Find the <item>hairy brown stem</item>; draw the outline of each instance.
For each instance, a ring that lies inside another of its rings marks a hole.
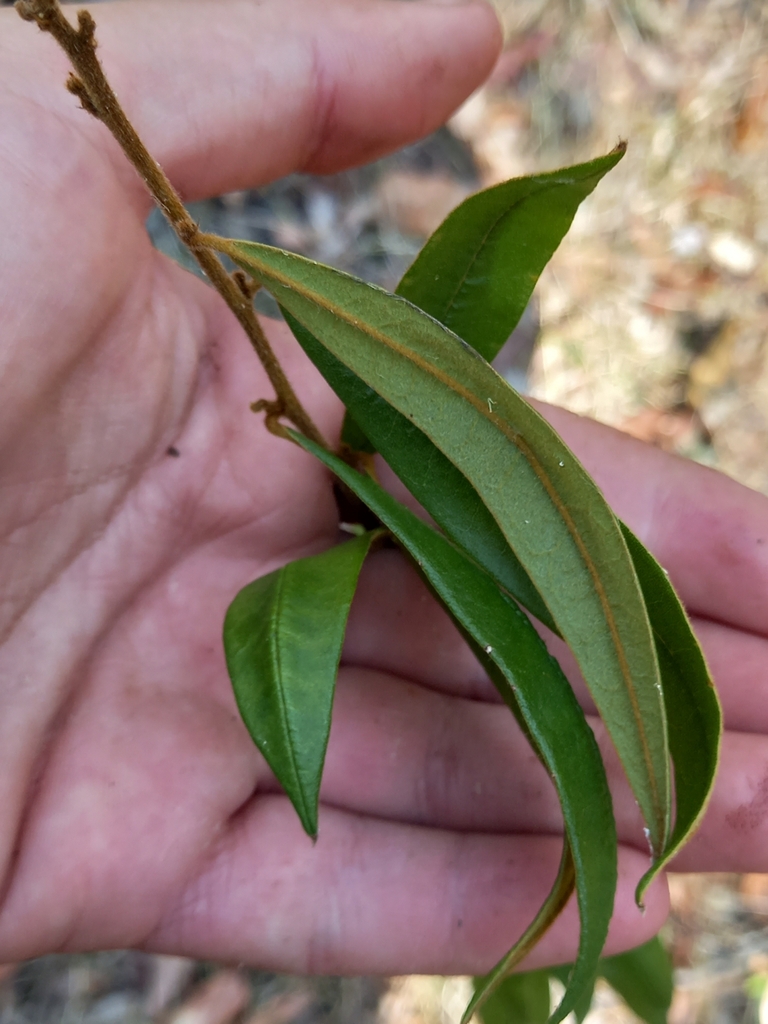
[[[155,201],[162,210],[179,238],[189,249],[211,283],[225,300],[246,332],[276,392],[277,400],[255,403],[255,409],[267,411],[267,426],[278,434],[278,418],[285,416],[306,436],[327,449],[327,444],[294,392],[262,330],[252,305],[254,287],[240,271],[230,276],[215,252],[204,243],[201,233],[158,163],[153,159],[125,114],[105,76],[96,54],[95,23],[89,11],[78,11],[78,28],[74,27],[62,13],[58,0],[17,0],[16,9],[24,20],[32,21],[54,37],[69,58],[76,72],[67,80],[67,89],[79,98],[84,108],[108,128],[142,178]]]

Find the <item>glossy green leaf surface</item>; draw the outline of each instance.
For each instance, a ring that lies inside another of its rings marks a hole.
[[[479,1012],[483,1024],[546,1024],[549,1016],[550,1000],[549,973],[545,970],[515,974],[503,981]],[[480,990],[485,983],[486,978],[476,978],[475,983],[476,990]]]
[[[298,341],[353,416],[344,421],[348,431],[346,439],[355,450],[377,450],[385,453],[389,464],[411,493],[430,513],[439,526],[536,617],[556,633],[557,627],[526,571],[510,548],[497,523],[467,479],[421,430],[378,395],[314,338],[287,310],[283,310],[284,316]],[[372,448],[365,446],[365,439],[371,439]]]
[[[668,1011],[671,1003],[674,986],[671,960],[659,939],[656,937],[641,946],[622,954],[602,959],[599,972],[622,997],[635,1014],[649,1024],[666,1024]]]
[[[609,791],[600,752],[568,681],[523,612],[491,579],[454,545],[394,499],[373,480],[358,473],[337,457],[291,430],[290,436],[332,470],[385,524],[417,564],[423,576],[461,628],[470,635],[496,670],[491,676],[503,699],[522,717],[542,759],[551,774],[559,796],[574,864],[581,925],[579,953],[567,994],[552,1021],[562,1020],[582,991],[592,983],[611,916],[616,883],[617,840]]]
[[[702,651],[694,634],[685,611],[664,570],[629,528],[621,524],[646,602],[659,660],[668,725],[670,750],[675,769],[675,825],[663,853],[639,884],[637,897],[640,902],[647,886],[684,844],[701,821],[713,787],[718,764],[723,712]]]
[[[569,229],[580,203],[589,195],[604,175],[619,162],[627,148],[622,145],[606,156],[587,163],[543,174],[509,180],[471,196],[452,212],[428,240],[397,288],[398,293],[444,324],[491,362],[518,322],[541,273]]]
[[[252,243],[218,240],[216,244],[273,293],[278,302],[338,359],[425,434],[474,487],[533,582],[574,655],[613,740],[649,828],[653,848],[659,852],[665,845],[670,819],[670,781],[665,719],[657,661],[645,608],[629,554],[616,521],[597,488],[552,428],[502,380],[474,350],[429,316],[405,301],[342,273],[282,251]]]
[[[360,569],[377,531],[372,531],[315,556],[300,559],[251,583],[238,593],[225,615],[224,644],[227,665],[241,715],[253,739],[292,802],[307,833],[314,838],[317,833],[318,795],[329,731],[336,678],[346,624]]]

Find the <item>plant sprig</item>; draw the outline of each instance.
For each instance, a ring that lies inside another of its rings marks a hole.
[[[97,61],[94,18],[81,10],[75,29],[54,0],[17,0],[19,14],[53,36],[73,62],[67,88],[112,132],[177,234],[238,318],[275,389],[275,398],[254,402],[271,431],[303,447],[327,466],[380,525],[371,531],[365,515],[347,525],[355,538],[320,555],[296,561],[241,589],[228,609],[223,646],[244,723],[293,803],[308,835],[317,833],[319,792],[343,636],[361,565],[371,549],[389,537],[399,545],[459,627],[547,770],[558,792],[566,831],[558,879],[535,920],[486,978],[479,981],[465,1019],[500,991],[507,975],[556,918],[575,887],[582,924],[578,958],[563,977],[568,988],[551,1021],[584,1007],[600,965],[616,887],[617,839],[604,765],[573,690],[518,603],[568,641],[610,733],[648,827],[653,864],[638,885],[637,897],[689,837],[700,820],[713,786],[722,726],[719,703],[687,616],[662,568],[613,512],[561,438],[487,363],[518,321],[540,273],[568,229],[580,203],[623,156],[625,147],[581,166],[503,183],[467,199],[433,234],[394,294],[281,249],[202,234],[124,113]],[[355,450],[346,461],[333,454],[297,398],[259,325],[251,299],[261,285],[276,297],[297,340],[348,409],[342,439]],[[441,529],[426,524],[353,465],[366,466],[378,450]],[[229,275],[217,253],[227,254],[242,268]]]

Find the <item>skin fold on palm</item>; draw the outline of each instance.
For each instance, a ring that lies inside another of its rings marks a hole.
[[[267,432],[248,404],[270,394],[264,374],[235,321],[214,292],[151,249],[144,226],[149,200],[111,137],[61,86],[69,69],[53,43],[4,10],[0,19],[0,224],[0,307],[3,402],[0,406],[0,730],[4,770],[0,778],[0,963],[58,950],[135,946],[288,970],[336,973],[480,972],[488,969],[534,915],[555,873],[560,851],[560,822],[555,792],[452,626],[399,554],[381,550],[365,567],[345,647],[323,789],[319,842],[312,847],[238,718],[224,664],[220,627],[229,600],[245,582],[337,540],[336,511],[328,476],[309,456]],[[131,118],[186,201],[265,182],[296,169],[324,172],[370,159],[436,128],[490,71],[501,41],[494,14],[482,3],[406,3],[395,0],[148,2],[135,0],[98,7],[100,55]],[[606,428],[551,408],[545,412],[595,476],[615,508],[666,565],[694,617],[722,697],[727,725],[719,780],[704,826],[675,864],[681,870],[768,870],[764,804],[768,798],[768,639],[768,501],[715,473],[662,454]],[[642,941],[659,928],[667,908],[663,882],[650,891],[644,917],[633,906],[632,891],[648,860],[637,808],[605,741],[621,839],[620,888],[608,952]],[[343,411],[283,326],[267,323],[275,351],[324,435],[336,439]],[[572,904],[535,952],[529,965],[573,958],[579,923]]]

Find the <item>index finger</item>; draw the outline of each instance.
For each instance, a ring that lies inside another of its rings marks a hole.
[[[325,173],[374,158],[435,130],[491,70],[501,44],[501,30],[492,8],[480,0],[466,0],[455,4],[394,2],[390,0],[332,0],[319,4],[312,0],[199,0],[140,0],[94,7],[100,58],[120,101],[148,147],[186,201],[255,186],[297,170]],[[12,74],[14,88],[22,89],[36,101],[81,119],[85,131],[105,131],[77,109],[78,101],[61,88],[70,68],[51,38],[40,38],[10,10],[0,12],[0,67]]]
[[[539,402],[537,407],[561,434],[598,483],[615,512],[636,532],[668,572],[690,613],[762,635],[768,634],[768,499],[720,473],[690,461],[663,452],[614,429]]]

